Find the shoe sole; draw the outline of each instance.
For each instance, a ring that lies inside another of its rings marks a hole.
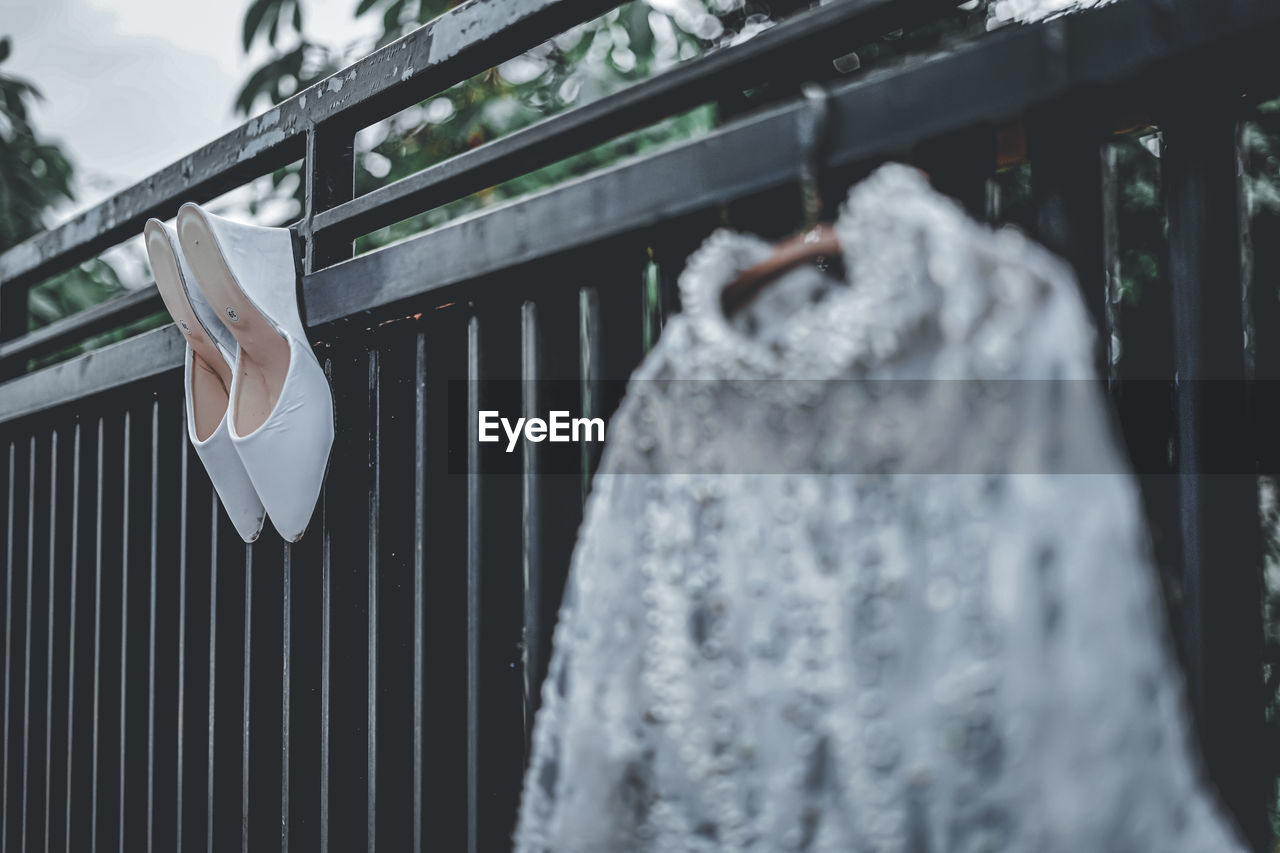
[[[177,250],[162,225],[157,220],[154,225],[149,222],[145,230],[145,241],[151,266],[162,301],[193,353],[192,371],[203,370],[211,374],[221,386],[222,394],[229,395],[233,377],[232,369],[191,305],[176,254]],[[198,440],[207,439],[221,421],[221,412],[225,412],[228,400],[225,395],[218,416],[206,430],[198,422],[196,432]],[[212,413],[206,415],[202,407],[201,418],[212,417]]]

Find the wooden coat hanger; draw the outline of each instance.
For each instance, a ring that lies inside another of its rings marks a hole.
[[[822,204],[819,171],[830,118],[829,100],[826,90],[817,83],[807,83],[803,88],[805,102],[798,118],[798,135],[801,154],[800,180],[804,221],[801,232],[775,245],[768,257],[739,273],[721,292],[721,306],[726,316],[731,317],[752,301],[761,291],[785,272],[807,262],[821,264],[828,259],[838,257],[843,251],[830,222],[821,222]]]

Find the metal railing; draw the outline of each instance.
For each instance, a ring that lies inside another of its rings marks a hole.
[[[615,401],[602,388],[632,370],[677,302],[674,281],[687,254],[720,222],[780,234],[802,159],[795,132],[800,103],[783,101],[692,140],[451,222],[381,250],[352,258],[353,238],[563,158],[683,110],[765,82],[797,83],[855,46],[953,9],[960,0],[844,0],[802,12],[757,37],[452,158],[357,198],[353,196],[354,133],[615,6],[611,0],[509,0],[466,3],[58,228],[0,255],[0,495],[4,569],[4,672],[0,844],[4,850],[267,849],[505,850],[551,631],[594,457],[574,477],[546,471],[538,445],[525,445],[520,477],[485,477],[475,448],[452,445],[440,418],[453,380],[552,378],[578,383],[583,415],[607,415]],[[1254,470],[1258,407],[1200,404],[1197,379],[1251,380],[1245,368],[1237,125],[1260,100],[1280,93],[1274,54],[1280,11],[1270,0],[1126,0],[1096,11],[996,33],[832,87],[825,182],[832,199],[879,159],[912,156],[979,215],[996,162],[995,127],[1021,121],[1031,161],[1038,237],[1073,263],[1096,321],[1109,328],[1108,286],[1116,252],[1106,214],[1115,180],[1101,154],[1119,103],[1139,103],[1161,129],[1168,232],[1168,311],[1126,331],[1126,342],[1180,382],[1163,409],[1116,400],[1131,454],[1160,475],[1144,480],[1153,526],[1172,541],[1187,596],[1176,611],[1208,769],[1255,848],[1265,846],[1269,783],[1263,713],[1258,493],[1252,476],[1196,476],[1201,470]],[[338,433],[328,480],[309,535],[293,546],[270,535],[246,548],[231,529],[183,432],[180,335],[168,326],[27,374],[30,360],[160,309],[153,286],[28,333],[26,298],[31,286],[138,233],[148,216],[171,217],[183,200],[204,201],[300,158],[305,168],[302,299],[309,328],[336,394]]]

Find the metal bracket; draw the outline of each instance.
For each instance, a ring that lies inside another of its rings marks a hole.
[[[798,115],[797,139],[800,155],[800,183],[804,232],[813,229],[821,220],[823,208],[820,180],[829,133],[830,117],[830,104],[828,91],[821,84],[810,82],[803,85],[804,104]]]

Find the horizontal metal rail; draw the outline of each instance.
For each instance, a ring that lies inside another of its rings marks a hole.
[[[311,324],[325,324],[626,233],[795,180],[801,159],[794,132],[800,106],[788,105],[730,125],[704,138],[616,166],[525,198],[465,217],[391,247],[372,252],[305,278],[303,291]],[[1198,25],[1199,12],[1215,4],[1203,1],[1183,4],[1193,12],[1184,18],[1155,4],[1125,3],[1092,13],[1009,31],[836,90],[832,96],[833,124],[827,163],[836,168],[906,149],[924,140],[972,126],[1011,119],[1080,87],[1116,87],[1139,84],[1155,92],[1165,85],[1164,67],[1231,32],[1240,39],[1273,36],[1280,23],[1280,8],[1260,12],[1256,6],[1232,19],[1227,9],[1214,24]],[[1010,69],[1036,69],[1033,73],[1010,74]],[[1240,69],[1243,76],[1256,76],[1258,69]],[[1232,61],[1232,52],[1224,49],[1221,61]]]
[[[764,83],[789,62],[824,53],[833,55],[851,44],[929,18],[958,5],[962,0],[846,0],[798,14],[744,44],[701,57],[594,103],[562,113],[315,215],[312,225],[313,239],[331,241],[347,240],[501,182],[705,102],[731,89],[739,90]],[[0,363],[36,358],[163,308],[157,292],[150,286],[71,316],[15,340],[0,343]],[[22,372],[10,367],[10,375]]]
[[[83,340],[90,336],[120,328],[126,324],[163,310],[163,303],[154,283],[128,292],[47,325],[11,341],[0,341],[0,364],[37,358]],[[20,368],[9,371],[15,373],[21,372]]]
[[[742,90],[776,79],[791,61],[846,52],[851,46],[916,22],[924,22],[955,8],[962,0],[844,0],[798,14],[744,43],[698,58],[595,102],[543,120],[531,126],[461,154],[316,215],[312,231],[322,239],[350,239],[518,176],[711,100],[731,89]]]
[[[0,290],[22,288],[87,259],[141,231],[147,217],[170,217],[184,200],[204,201],[304,156],[305,134],[318,123],[344,123],[354,132],[529,49],[575,25],[592,19],[617,5],[616,0],[470,0],[324,80],[317,83],[157,173],[52,230],[39,234],[0,255]]]
[[[166,326],[105,347],[14,380],[2,387],[0,407],[4,410],[0,422],[5,422],[59,404],[109,391],[181,366],[185,352],[185,341],[174,326]]]
[[[1178,83],[1165,72],[1192,57],[1217,62],[1224,77],[1234,68],[1240,78],[1276,83],[1277,68],[1257,65],[1280,28],[1280,7],[1189,0],[1176,7],[1131,1],[1039,25],[1012,29],[835,90],[831,99],[833,123],[828,158],[834,168],[882,157],[953,131],[1012,118],[1081,88],[1142,88],[1156,97]],[[698,140],[632,160],[539,193],[461,218],[421,235],[305,276],[302,295],[312,328],[389,308],[430,293],[447,302],[448,288],[565,251],[644,230],[663,221],[795,181],[800,158],[794,131],[801,107],[795,103],[737,122]],[[178,367],[183,356],[178,334],[166,327],[0,385],[0,424],[115,385]],[[1212,57],[1200,55],[1213,45]]]

